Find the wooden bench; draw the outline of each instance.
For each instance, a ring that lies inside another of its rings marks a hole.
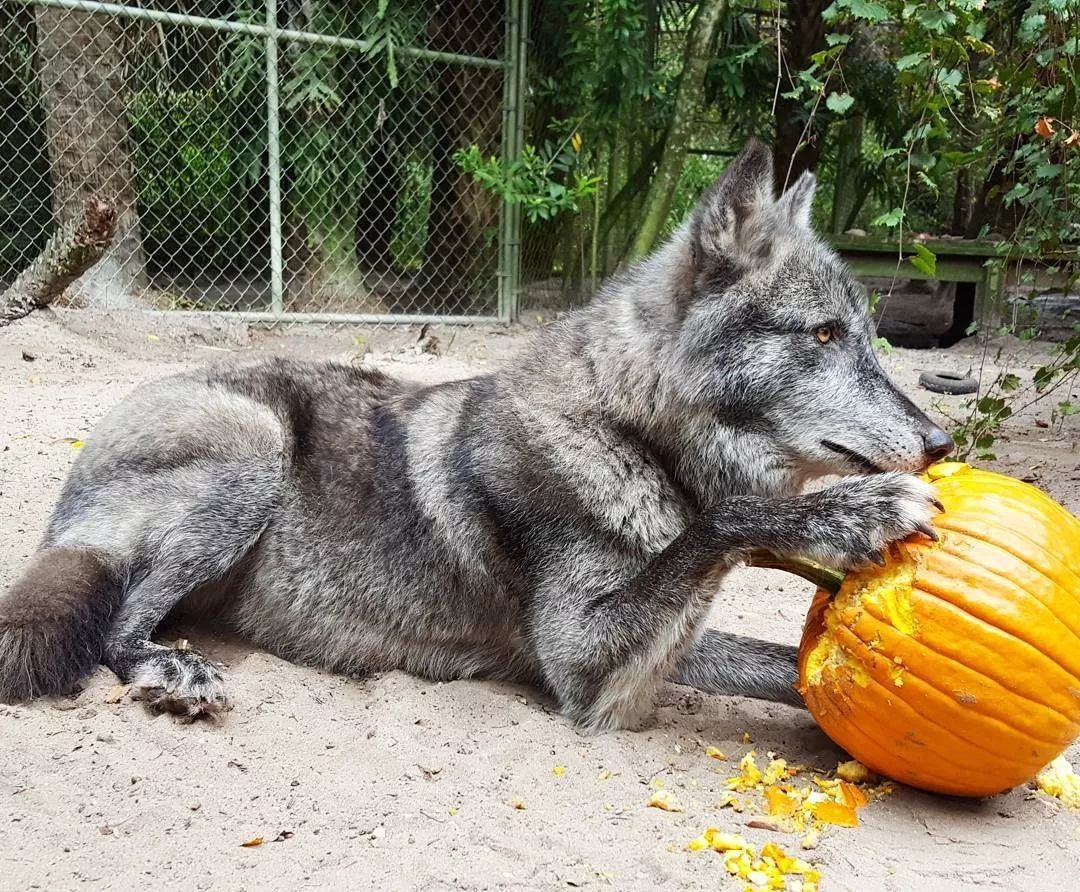
[[[927,281],[952,282],[973,286],[965,289],[957,288],[954,302],[952,327],[941,338],[942,345],[948,345],[965,336],[971,323],[977,321],[979,329],[986,331],[995,330],[1007,316],[1005,269],[1009,247],[1008,243],[957,239],[906,240],[902,252],[897,241],[844,234],[833,234],[825,237],[858,277]],[[933,276],[916,268],[909,260],[915,256],[914,244],[922,244],[936,256],[936,267]]]

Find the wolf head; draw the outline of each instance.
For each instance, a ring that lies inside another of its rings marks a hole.
[[[881,368],[872,346],[874,331],[865,292],[837,257],[810,230],[810,211],[816,183],[806,172],[778,199],[774,199],[771,151],[752,141],[704,196],[676,240],[683,242],[681,272],[672,293],[677,316],[668,385],[678,404],[718,416],[725,425],[760,435],[800,475],[920,469],[951,452],[952,440],[896,388]]]

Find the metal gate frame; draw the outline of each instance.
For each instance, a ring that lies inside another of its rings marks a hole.
[[[238,33],[265,39],[270,250],[271,280],[271,305],[269,311],[207,310],[173,310],[169,315],[234,318],[253,323],[405,324],[422,323],[469,324],[517,321],[520,294],[521,206],[504,200],[500,207],[499,230],[497,316],[468,315],[410,314],[291,313],[284,310],[279,112],[278,53],[281,41],[307,42],[363,52],[372,49],[368,41],[278,27],[277,0],[265,0],[265,25],[174,13],[95,0],[19,0],[27,5],[51,7],[212,31]],[[396,47],[396,53],[437,63],[503,70],[502,133],[501,152],[504,163],[511,164],[521,157],[524,138],[528,20],[529,0],[505,0],[505,33],[503,59],[475,57],[411,47]]]

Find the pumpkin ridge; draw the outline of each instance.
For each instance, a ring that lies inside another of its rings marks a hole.
[[[859,760],[876,773],[888,777],[890,773],[884,766],[888,766],[890,762],[903,764],[912,777],[918,777],[921,773],[918,765],[909,760],[906,753],[898,753],[895,748],[887,748],[864,731],[857,722],[845,720],[844,724],[847,731],[861,738],[869,749],[865,751],[861,750],[864,754]],[[847,753],[847,747],[840,747]],[[874,752],[872,757],[870,752],[871,748]],[[896,773],[894,768],[891,773]]]
[[[924,594],[947,604],[987,629],[1005,635],[1026,648],[1038,654],[1051,664],[1056,666],[1070,678],[1072,688],[1080,690],[1080,680],[1068,669],[1034,643],[992,621],[969,611],[957,604],[923,579],[917,586],[918,590]]]
[[[1075,723],[1069,716],[1054,706],[1015,690],[1000,680],[928,644],[921,638],[914,636],[905,637],[942,660],[963,668],[1013,697],[1037,708],[1052,712],[1063,721],[1071,725]],[[916,585],[915,590],[921,595],[940,601],[965,616],[978,620],[951,602],[921,588]],[[902,634],[889,625],[888,620],[868,608],[867,613],[877,622]],[[870,644],[862,636],[858,636],[869,648]],[[1041,656],[1047,657],[1042,651],[1035,648]],[[985,626],[989,624],[980,620]],[[994,627],[998,632],[1003,630]]]
[[[1080,519],[1041,488],[995,472],[980,472],[980,487],[986,491],[994,492],[998,495],[1005,495],[1012,502],[1030,503],[1034,502],[1040,505],[1045,512],[1055,516],[1054,521],[1059,520],[1072,526],[1076,534],[1080,536]],[[1014,500],[1012,496],[1021,496]],[[938,478],[942,481],[948,478]]]
[[[1068,664],[1062,658],[1048,653],[1040,646],[1029,640],[1011,623],[1003,623],[1000,616],[987,618],[985,609],[980,613],[978,601],[968,601],[967,605],[958,603],[950,596],[954,592],[949,588],[934,584],[933,576],[923,573],[915,581],[915,587],[927,594],[949,603],[965,614],[985,625],[1011,637],[1018,642],[1022,642],[1039,653],[1050,662],[1058,666],[1071,679],[1072,687],[1080,689],[1080,662],[1075,667],[1070,664],[1074,661],[1066,657]],[[1035,603],[1050,614],[1054,622],[1068,633],[1077,643],[1076,653],[1080,656],[1080,641],[1070,627],[1066,625],[1039,599],[1035,598]],[[946,577],[947,573],[931,567],[931,573]],[[1069,657],[1074,653],[1070,649]]]
[[[854,591],[841,592],[826,606],[824,613],[825,628],[815,644],[815,650],[825,641],[829,641],[835,651],[839,651],[842,660],[839,664],[851,674],[854,687],[865,689],[871,684],[885,692],[889,696],[895,695],[913,713],[951,739],[960,741],[961,745],[983,753],[988,757],[999,761],[1001,757],[961,738],[948,729],[926,716],[897,694],[897,689],[887,687],[876,680],[861,654],[852,651],[842,640],[845,635],[861,642],[838,615],[844,608],[863,609],[863,597],[870,589],[866,586],[861,586]],[[836,659],[826,661],[818,668],[816,681],[807,678],[808,686],[822,685],[825,672],[831,661],[834,672],[837,667]],[[941,756],[941,760],[948,763],[956,774],[967,773],[965,765]],[[833,681],[836,688],[844,691],[838,681]],[[903,736],[898,728],[897,736]]]
[[[892,765],[897,756],[897,746],[874,738],[865,733],[855,720],[840,713],[845,729],[858,729],[864,740],[872,742],[882,756],[882,768],[879,773],[894,776],[896,772],[894,767],[890,770],[884,766]],[[940,761],[948,764],[948,776],[952,779],[962,779],[967,783],[976,783],[980,775],[971,767],[942,756]],[[896,717],[895,722],[885,717],[879,717],[877,721],[880,728],[886,731],[886,735],[899,741],[904,735],[904,729],[909,727],[910,722],[902,717]],[[860,711],[859,703],[851,695],[867,689],[859,686],[840,688],[842,694],[851,706],[852,715],[858,715]],[[902,751],[900,756],[912,772],[920,775],[923,771],[916,767],[917,763],[909,760],[907,751]],[[917,716],[917,712],[905,702],[904,706]],[[875,688],[882,687],[874,681]],[[934,722],[927,722],[935,727]]]
[[[890,696],[903,703],[923,722],[936,728],[947,737],[957,741],[993,760],[1000,762],[1007,767],[1013,763],[1009,756],[986,748],[984,745],[971,740],[927,714],[904,695],[904,685],[898,687],[887,685],[876,676],[874,669],[867,667],[865,671],[869,677],[871,683],[880,688]],[[884,658],[866,647],[864,642],[849,629],[845,628],[844,632],[862,645],[862,649],[869,654],[871,664],[875,664],[879,661],[886,662]],[[941,762],[947,762],[954,767],[962,767],[938,752],[936,756]],[[926,685],[944,698],[953,706],[952,698],[928,684]],[[1056,750],[1060,745],[1043,741]],[[865,658],[855,657],[866,666]]]
[[[1034,591],[1031,586],[1022,585],[1010,576],[990,571],[989,575],[1000,584],[1004,581],[1014,588],[1017,594],[1025,597],[1040,605],[1059,624],[1067,630],[1076,638],[1078,651],[1080,649],[1080,611],[1076,611],[1076,624],[1068,621],[1074,617],[1071,610],[1056,610]],[[1040,577],[1064,599],[1074,603],[1080,608],[1080,600],[1070,591],[1055,580],[1042,573],[1029,563],[1018,558],[1011,551],[1004,549],[992,542],[980,539],[980,543],[996,549],[1015,559],[1033,574]],[[969,558],[957,545],[953,538],[972,538],[965,534],[949,530],[953,535],[942,537],[940,544],[942,552],[958,561],[969,563]]]
[[[1039,648],[995,624],[965,610],[949,599],[921,585],[916,587],[920,594],[939,603],[946,611],[955,611],[958,615],[971,621],[989,632],[989,640],[993,641],[993,634],[999,634],[1005,636],[1028,653],[1036,655],[1042,661],[1065,674],[1071,682],[1071,674],[1051,657]],[[1018,694],[1006,682],[992,676],[988,676],[1021,698],[1068,717],[1069,713],[1049,704]],[[1080,690],[1071,684],[1070,689]]]
[[[950,500],[970,510],[977,506],[986,516],[999,518],[1020,515],[1041,527],[1054,527],[1062,522],[1075,529],[1065,531],[1066,535],[1080,532],[1080,523],[1067,510],[1037,490],[1003,486],[996,481],[983,478],[973,487],[961,488],[957,486],[945,486],[936,482],[935,486],[945,502],[947,511]]]
[[[868,612],[875,621],[888,628],[940,659],[949,662],[985,679],[1012,697],[1023,700],[1054,713],[1071,726],[1069,741],[1079,729],[1077,724],[1053,708],[1029,699],[983,674],[972,667],[942,653],[913,636],[904,636],[868,609]],[[1006,720],[979,709],[972,709],[982,718],[1004,728],[1007,733],[1056,749],[1060,747],[1061,741],[1043,739],[1035,733],[1009,724]],[[905,678],[910,676],[943,697],[953,707],[956,703],[955,698],[950,692],[939,687],[930,680],[913,669],[905,662],[902,667]],[[852,636],[861,642],[869,652],[875,655],[878,659],[885,660],[885,656],[876,652],[865,638],[857,632],[853,626],[848,626]],[[981,748],[978,743],[969,740],[970,745]],[[962,735],[955,734],[963,739]]]
[[[849,739],[857,736],[874,751],[859,749],[858,759],[876,773],[922,789],[940,792],[951,795],[984,796],[1000,791],[990,789],[984,784],[984,776],[963,771],[950,774],[950,783],[941,783],[940,772],[927,771],[924,761],[916,762],[909,758],[909,753],[894,746],[888,747],[870,735],[855,721],[842,712],[835,713],[820,709],[813,715],[829,738],[833,737],[827,726],[831,724],[830,717],[835,714],[839,714],[843,735]],[[842,698],[848,705],[850,715],[859,715],[860,708],[844,689],[839,689],[832,695],[825,694],[827,703],[835,703],[837,698]],[[841,744],[841,749],[855,756],[847,746]]]
[[[1075,579],[1076,588],[1072,588],[1047,573],[1045,569],[1035,565],[1023,554],[1018,553],[1006,544],[994,538],[985,538],[983,534],[972,527],[963,525],[964,513],[957,513],[950,516],[946,513],[935,519],[934,526],[973,540],[982,544],[993,546],[1007,552],[1029,566],[1034,571],[1067,591],[1075,591],[1080,588],[1080,575],[1069,566],[1062,564],[1064,571]],[[1009,529],[1007,531],[1012,538],[1019,538],[1033,547],[1045,553],[1046,547],[1017,530]],[[987,524],[986,533],[1002,531],[1000,527]],[[953,525],[953,520],[959,517],[961,522],[960,526]]]

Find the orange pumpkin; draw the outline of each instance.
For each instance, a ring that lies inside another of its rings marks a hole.
[[[884,567],[873,566],[847,574],[835,596],[819,591],[809,612],[799,653],[800,691],[817,723],[839,745],[876,772],[915,787],[962,796],[988,796],[1029,780],[1080,735],[1080,521],[1041,491],[1015,479],[953,462],[933,466],[927,473],[946,510],[933,521],[941,540],[935,543],[921,537],[897,545]]]

